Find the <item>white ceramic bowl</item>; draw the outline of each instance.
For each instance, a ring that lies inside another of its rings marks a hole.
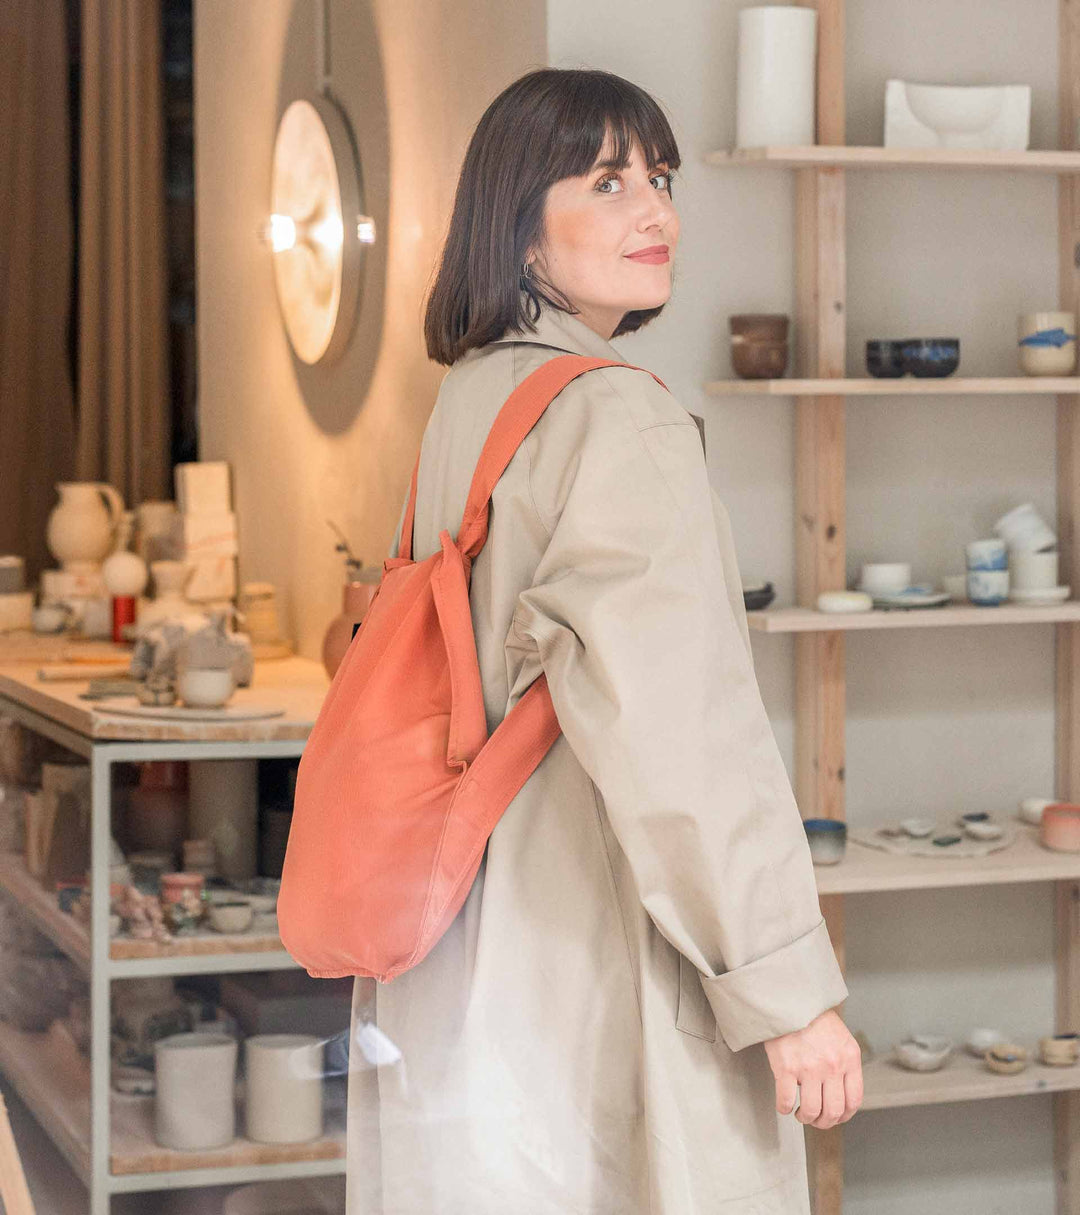
[[[232,669],[184,668],[179,674],[177,682],[177,694],[184,705],[195,708],[215,708],[223,706],[236,688]]]
[[[220,933],[242,933],[250,927],[254,917],[253,908],[248,900],[231,900],[227,902],[210,903],[209,916],[212,927]]]

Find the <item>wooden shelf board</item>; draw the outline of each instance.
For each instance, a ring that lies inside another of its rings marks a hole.
[[[706,381],[705,393],[715,396],[846,396],[999,395],[1039,394],[1069,395],[1080,394],[1080,376],[1054,377],[1025,376],[986,378],[958,377],[922,378],[905,376],[900,378],[768,379],[741,379]]]
[[[1018,833],[1015,842],[1009,847],[982,857],[963,858],[903,856],[849,841],[843,860],[836,864],[814,866],[819,895],[848,894],[914,889],[949,888],[998,884],[1014,882],[1080,879],[1080,854],[1063,852],[1045,848],[1039,841],[1039,827],[1017,819],[1014,824]]]
[[[877,146],[809,145],[722,149],[707,153],[704,158],[707,164],[722,166],[747,165],[768,165],[799,168],[826,168],[912,169],[918,168],[996,170],[1065,173],[1080,173],[1080,152],[1059,150],[1015,150],[883,147]]]
[[[260,933],[253,931],[236,934],[219,934],[211,929],[174,937],[172,942],[166,944],[126,936],[114,938],[110,941],[110,959],[122,960],[199,957],[259,953],[284,953],[284,948],[277,933]]]
[[[23,855],[18,853],[0,852],[0,887],[10,893],[33,924],[69,957],[86,970],[90,968],[90,940],[87,928],[70,914],[61,911],[55,895],[43,886],[28,871]]]
[[[893,1060],[889,1050],[863,1064],[864,1100],[860,1110],[885,1109],[1080,1089],[1080,1064],[1062,1067],[1043,1064],[1035,1058],[1036,1041],[1020,1041],[1031,1053],[1032,1061],[1019,1073],[1003,1075],[991,1071],[982,1061],[958,1046],[941,1070],[923,1073],[906,1070]]]
[[[277,1145],[257,1143],[242,1136],[244,1125],[242,1108],[238,1108],[236,1126],[239,1135],[231,1144],[221,1148],[192,1151],[180,1151],[161,1147],[154,1139],[154,1098],[113,1093],[111,1100],[111,1139],[110,1170],[113,1175],[149,1174],[196,1169],[225,1169],[248,1166],[344,1159],[346,1151],[344,1110],[328,1105],[324,1136],[307,1143]]]
[[[750,630],[767,633],[787,633],[821,631],[1021,624],[1042,624],[1080,621],[1080,600],[1070,599],[1063,603],[1040,607],[1008,603],[993,607],[979,607],[969,604],[947,604],[936,608],[891,610],[879,609],[858,613],[823,613],[810,608],[788,607],[747,610],[746,617]]]
[[[0,1020],[0,1069],[84,1183],[88,1184],[90,1175],[90,1086],[88,1061],[57,1035],[21,1031]]]

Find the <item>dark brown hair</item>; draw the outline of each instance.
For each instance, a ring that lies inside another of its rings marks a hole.
[[[663,163],[674,171],[681,162],[672,130],[658,103],[640,87],[612,73],[600,70],[543,68],[519,77],[491,102],[476,126],[464,159],[445,245],[425,311],[424,334],[429,358],[449,366],[465,352],[502,336],[510,328],[534,330],[542,299],[566,312],[577,312],[565,295],[533,273],[527,278],[520,273],[527,249],[542,242],[544,204],[549,187],[561,179],[585,175],[595,164],[610,130],[614,138],[616,167],[626,168],[635,138],[644,151],[650,168]],[[661,313],[663,306],[626,313],[611,337],[634,331]]]

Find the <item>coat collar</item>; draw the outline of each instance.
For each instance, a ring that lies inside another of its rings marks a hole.
[[[607,359],[622,363],[628,362],[623,354],[578,318],[540,299],[540,313],[537,319],[535,332],[513,328],[508,329],[502,336],[487,343],[480,350],[496,344],[520,342],[528,342],[568,352]],[[706,449],[704,418],[687,411],[697,425],[704,455]]]
[[[535,323],[535,332],[525,329],[511,328],[489,344],[520,342],[528,342],[547,346],[567,352],[625,362],[624,355],[577,317],[561,310],[541,299],[540,303],[540,314]]]

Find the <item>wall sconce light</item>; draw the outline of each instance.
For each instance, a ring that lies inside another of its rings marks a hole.
[[[271,214],[258,233],[272,251],[277,296],[289,340],[298,357],[306,363],[332,362],[345,350],[352,332],[360,291],[360,278],[364,248],[375,241],[374,218],[361,213],[362,204],[359,165],[345,115],[327,96],[292,101],[282,116],[275,140],[271,179]]]

